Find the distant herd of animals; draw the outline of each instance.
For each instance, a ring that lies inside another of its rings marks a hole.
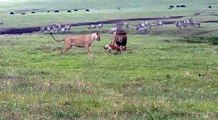
[[[68,13],[80,11],[84,11],[89,12],[91,11],[91,9],[85,8],[75,8],[77,9],[73,9],[63,10],[65,9],[59,10],[54,10],[38,9],[26,10],[12,11],[8,14],[13,15],[18,14],[23,15],[24,15],[28,13],[32,13],[33,14],[42,12],[51,13],[67,12]],[[184,8],[188,7],[187,5],[183,4],[179,4],[175,5],[169,5],[168,9],[179,8]],[[217,6],[213,6],[209,5],[208,7],[209,9],[214,8]],[[120,10],[121,8],[122,7],[118,6],[117,9]],[[99,10],[101,9],[96,9]],[[218,6],[217,7],[218,9]]]
[[[179,4],[177,5],[170,5],[168,9],[179,8],[184,8],[188,7],[184,4]],[[208,8],[210,8],[210,9],[214,7],[214,6],[209,5]]]
[[[73,9],[63,10],[65,9],[59,10],[53,10],[39,9],[26,10],[12,11],[8,14],[12,15],[16,15],[14,14],[23,15],[24,15],[28,13],[32,13],[32,14],[44,12],[45,13],[56,13],[65,12],[69,13],[73,12],[82,11],[90,12],[91,10],[92,9],[84,8],[76,8],[78,9]],[[122,7],[118,6],[117,9],[120,10],[121,8]],[[99,10],[101,9],[96,9]]]
[[[19,15],[24,15],[28,13],[32,13],[32,14],[44,12],[47,13],[53,13],[51,12],[55,13],[59,13],[63,11],[66,11],[64,12],[70,13],[74,11],[75,12],[80,11],[78,10],[83,10],[87,12],[90,12],[92,10],[88,9],[80,9],[66,10],[44,10],[39,9],[35,10],[26,10],[16,11],[12,11],[8,14],[13,15],[19,14],[17,15],[21,14]]]
[[[165,25],[163,21],[164,20],[157,20],[152,22],[146,21],[140,21],[135,25],[131,25],[126,21],[118,21],[114,23],[113,27],[108,29],[106,28],[105,28],[108,32],[112,33],[110,32],[117,29],[127,29],[136,30],[137,33],[148,34],[150,31],[150,29],[154,28],[156,29],[161,28]],[[72,26],[69,24],[62,25],[60,24],[51,24],[51,25],[43,27],[40,27],[40,32],[43,33],[61,33],[68,32],[70,31]],[[191,27],[196,28],[200,28],[201,26],[201,22],[192,18],[188,18],[188,19],[181,21],[177,21],[175,22],[175,26],[179,29]],[[87,26],[87,29],[90,30],[97,30],[103,29],[104,25],[104,23],[99,23],[97,24],[91,24]]]
[[[106,28],[103,30],[107,29],[107,31],[113,35],[113,40],[112,38],[111,43],[104,46],[103,47],[106,51],[111,52],[113,51],[115,55],[116,54],[121,53],[121,51],[123,51],[127,50],[127,34],[126,30],[131,29],[131,30],[135,30],[139,33],[146,34],[150,33],[150,29],[154,28],[155,29],[161,28],[166,25],[165,24],[164,19],[156,19],[158,20],[148,21],[138,21],[136,24],[132,25],[126,21],[115,21],[112,28]],[[102,40],[101,39],[101,38],[98,32],[97,32],[90,34],[80,35],[76,35],[69,37],[67,37],[61,40],[57,40],[53,35],[53,33],[62,33],[69,32],[72,28],[71,24],[52,24],[48,26],[44,26],[40,27],[40,32],[43,33],[47,34],[49,33],[54,40],[58,42],[64,41],[64,45],[65,45],[61,52],[62,55],[66,52],[73,46],[81,47],[86,48],[87,53],[91,53],[91,52],[90,48],[92,43],[97,40],[98,41]],[[177,21],[175,22],[175,26],[179,29],[191,27],[196,28],[200,28],[201,26],[201,22],[192,18],[188,18],[185,20]],[[90,24],[87,27],[88,30],[97,30],[103,29],[105,23],[101,22],[102,23]],[[186,7],[186,5],[176,5],[177,8],[181,8]],[[5,24],[3,21],[0,21],[0,26]],[[56,13],[59,13],[59,10],[55,10],[52,12]],[[25,15],[26,13],[21,11],[20,15]],[[198,12],[193,14],[196,16],[200,14],[200,12]],[[11,15],[17,14],[19,14],[14,12],[10,12]],[[169,9],[175,8],[174,7],[174,6],[170,5]],[[89,12],[90,10],[89,9],[85,9],[85,11]],[[72,10],[67,10],[68,13],[72,12],[70,11]],[[78,11],[78,9],[74,9],[73,11]],[[35,14],[35,11],[30,12]],[[47,11],[47,13],[51,12],[52,11]],[[212,8],[210,5],[208,8]]]

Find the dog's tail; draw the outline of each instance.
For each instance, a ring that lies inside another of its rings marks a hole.
[[[57,42],[65,41],[63,40],[65,39],[59,40],[58,40],[55,38],[54,37],[52,33],[50,32],[51,37]]]

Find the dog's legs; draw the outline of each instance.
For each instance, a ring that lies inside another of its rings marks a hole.
[[[65,47],[61,52],[61,56],[63,54],[71,48],[72,48],[72,45],[69,45],[65,46]]]

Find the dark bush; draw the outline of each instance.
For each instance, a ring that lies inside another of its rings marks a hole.
[[[74,11],[78,11],[78,9],[74,9]]]
[[[212,8],[212,6],[208,6],[208,8]]]
[[[71,13],[71,10],[67,10],[68,13]]]

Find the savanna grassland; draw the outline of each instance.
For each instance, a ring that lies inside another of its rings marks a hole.
[[[138,34],[132,29],[128,29],[128,50],[116,55],[105,52],[102,47],[106,44],[110,43],[111,38],[111,34],[107,33],[101,33],[102,40],[94,43],[92,47],[93,55],[88,56],[83,48],[74,47],[64,55],[60,56],[60,51],[63,47],[63,43],[57,43],[47,34],[37,33],[17,35],[0,35],[0,119],[5,120],[36,120],[41,119],[46,120],[63,119],[100,120],[165,120],[214,120],[218,119],[218,60],[217,31],[218,23],[202,23],[201,28],[190,28],[179,30],[173,25],[167,25],[159,29],[152,29],[148,35]],[[94,0],[90,0],[85,4],[79,1],[63,2],[53,1],[47,0],[42,3],[35,0],[31,2],[23,0],[18,2],[6,3],[0,5],[0,21],[4,21],[2,28],[46,25],[54,23],[68,23],[105,20],[119,18],[150,17],[158,16],[185,15],[192,15],[197,11],[207,10],[208,5],[218,6],[218,4],[216,0],[198,2],[197,0],[192,1],[184,0],[184,3],[191,7],[169,10],[168,7],[172,4],[181,4],[179,0],[172,2],[169,0],[155,0],[149,3],[148,0],[128,1],[123,2],[119,0],[112,2],[108,0],[103,1],[108,4]],[[9,11],[35,8],[46,9],[71,9],[70,3],[74,7],[88,7],[93,10],[88,13],[84,11],[79,11],[75,13],[71,13],[61,12],[57,14],[53,13],[40,13],[21,15],[9,15]],[[194,18],[200,20],[218,20],[218,16],[206,12]],[[92,32],[85,26],[72,28],[72,32],[75,31]],[[69,33],[65,34],[55,34],[54,36],[59,39],[71,34]],[[137,22],[129,22],[133,27]],[[117,10],[117,6],[121,6],[122,10]],[[105,30],[113,25],[106,25]],[[92,1],[97,2],[90,5]],[[163,3],[158,6],[157,3]],[[147,3],[144,7],[143,3]]]

